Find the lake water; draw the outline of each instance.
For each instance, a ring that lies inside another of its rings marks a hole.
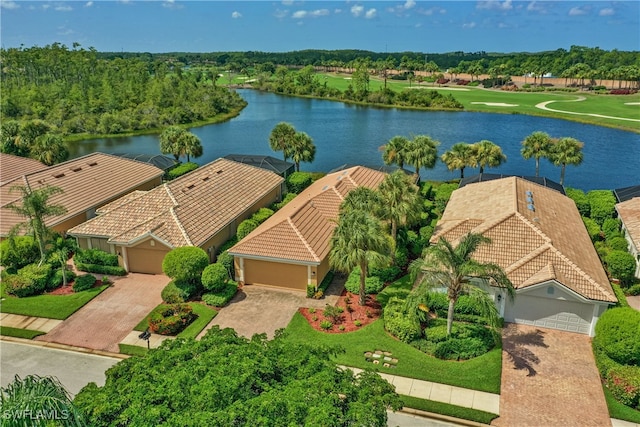
[[[317,148],[316,159],[312,164],[301,164],[301,169],[309,171],[327,171],[346,164],[376,166],[383,165],[379,148],[395,135],[408,136],[426,134],[441,142],[439,149],[440,155],[458,141],[471,143],[487,139],[501,146],[507,157],[507,162],[499,168],[486,169],[487,173],[535,175],[535,164],[533,160],[526,161],[520,156],[521,141],[535,131],[544,131],[554,137],[573,137],[584,142],[584,160],[581,166],[567,166],[565,185],[585,190],[598,189],[612,189],[640,184],[640,134],[556,119],[517,115],[464,112],[429,112],[356,106],[324,100],[296,98],[250,90],[238,90],[249,104],[239,116],[227,122],[191,129],[202,141],[204,155],[194,161],[203,165],[227,154],[263,154],[281,158],[282,154],[272,152],[267,141],[274,126],[281,121],[289,122],[299,131],[304,131],[312,137]],[[159,140],[157,135],[138,136],[92,140],[73,143],[70,148],[72,158],[94,152],[159,154]],[[421,171],[421,178],[442,180],[460,177],[458,171],[449,172],[440,161],[434,169]],[[560,168],[542,159],[539,174],[559,182]],[[465,176],[472,176],[478,171],[467,167]]]

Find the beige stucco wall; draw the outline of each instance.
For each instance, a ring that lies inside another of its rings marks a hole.
[[[235,257],[236,271],[236,279],[240,278],[241,263],[244,271],[244,284],[250,284],[263,285],[286,288],[305,291],[308,283],[308,265],[292,264],[251,259]]]

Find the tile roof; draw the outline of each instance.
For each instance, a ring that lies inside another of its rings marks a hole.
[[[26,220],[5,207],[9,204],[20,200],[18,191],[12,191],[12,187],[19,185],[26,185],[33,189],[41,188],[46,185],[56,186],[62,189],[64,193],[53,195],[50,200],[51,204],[64,206],[68,210],[65,214],[48,218],[46,222],[48,226],[53,226],[125,194],[145,183],[163,175],[163,171],[151,165],[102,153],[94,153],[51,166],[36,172],[30,172],[3,184],[0,188],[0,201],[1,211],[0,235],[6,235],[14,225]]]
[[[0,153],[0,186],[10,181],[23,175],[42,170],[48,167],[36,160],[7,154]]]
[[[619,217],[622,221],[637,250],[640,250],[640,197],[635,197],[616,205],[616,209]]]
[[[441,236],[453,243],[469,232],[480,233],[491,239],[491,244],[481,246],[473,257],[484,262],[495,262],[505,270],[516,289],[521,289],[553,278],[588,299],[610,302],[616,301],[612,288],[573,201],[559,192],[518,177],[509,177],[483,182],[469,184],[454,191],[431,240],[435,243]]]
[[[263,257],[318,264],[330,253],[330,238],[336,225],[334,221],[337,219],[340,204],[349,191],[360,186],[377,188],[386,175],[385,173],[360,166],[329,174],[315,182],[251,233],[229,250],[232,254]]]
[[[271,156],[259,155],[237,154],[230,154],[223,157],[226,159],[270,170],[280,175],[281,175],[290,170],[293,171],[295,167],[294,163],[287,162],[283,160],[275,158]]]
[[[269,193],[281,185],[283,178],[272,172],[224,159],[218,159],[191,172],[175,180],[149,191],[132,193],[103,207],[98,216],[69,230],[69,234],[80,236],[99,236],[108,238],[110,242],[129,245],[146,236],[153,235],[171,247],[190,245],[199,246],[204,243],[237,217],[252,207]]]

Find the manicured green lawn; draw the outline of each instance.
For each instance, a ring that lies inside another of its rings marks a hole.
[[[491,421],[499,416],[499,415],[470,408],[462,407],[445,403],[428,400],[402,395],[400,395],[406,407],[449,416],[462,419],[474,421],[480,423],[489,425]]]
[[[44,332],[40,331],[23,329],[3,326],[0,326],[0,335],[7,336],[15,337],[19,338],[32,339],[37,336],[46,334]]]
[[[603,387],[604,392],[611,419],[613,418],[640,424],[640,411],[631,408],[622,404],[615,399],[608,389]]]
[[[189,304],[198,317],[190,325],[177,335],[177,337],[184,338],[195,338],[217,314],[217,311],[203,304],[192,302],[187,304]],[[148,327],[148,315],[133,329],[136,331],[145,331]]]
[[[9,296],[5,293],[4,285],[0,285],[0,294],[3,299],[0,304],[0,310],[4,313],[8,313],[63,320],[69,317],[79,309],[106,289],[109,285],[104,285],[81,292],[68,295],[42,295],[20,298]]]
[[[119,343],[119,353],[128,355],[133,356],[144,356],[148,353],[148,349],[146,347],[142,347],[133,345]]]

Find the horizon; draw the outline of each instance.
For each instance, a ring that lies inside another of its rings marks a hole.
[[[548,52],[578,46],[625,51],[640,51],[640,1],[609,2],[588,0],[574,1],[497,0],[481,1],[291,1],[130,1],[24,1],[0,0],[0,32],[3,48],[43,46],[59,43],[68,46],[78,43],[85,48],[93,47],[100,52],[154,53],[257,52],[282,53],[309,50],[353,50],[383,53],[419,52],[424,53],[481,52],[507,54]]]

